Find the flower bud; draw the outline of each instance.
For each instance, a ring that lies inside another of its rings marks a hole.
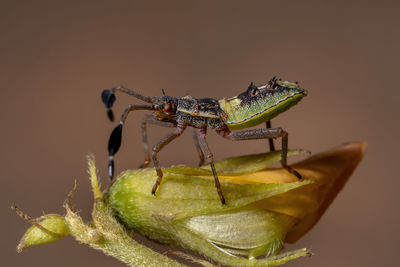
[[[291,166],[301,173],[304,179],[300,183],[295,176],[283,169],[265,169],[268,165],[280,160],[279,152],[238,157],[225,160],[216,164],[222,190],[227,201],[226,205],[221,204],[215,188],[211,171],[206,167],[194,167],[180,166],[164,169],[163,183],[154,197],[150,190],[158,177],[154,169],[146,169],[127,171],[121,174],[110,187],[106,195],[106,202],[118,218],[127,228],[136,230],[156,241],[186,247],[221,264],[236,266],[274,266],[298,257],[310,255],[306,248],[278,255],[284,242],[294,242],[309,230],[317,222],[350,175],[360,160],[363,152],[364,144],[352,144],[313,157]],[[255,260],[259,255],[267,255],[267,258]],[[300,151],[291,151],[294,155]]]
[[[33,220],[36,225],[33,225],[26,231],[17,247],[17,251],[21,253],[24,248],[34,245],[42,244],[47,243],[54,242],[69,234],[69,231],[64,218],[59,215],[49,214]]]
[[[103,195],[100,189],[93,157],[89,157],[89,169],[95,202],[92,214],[92,222],[87,225],[72,208],[70,201],[76,185],[69,195],[64,205],[66,216],[49,214],[33,220],[13,206],[18,215],[34,225],[27,230],[17,248],[19,252],[28,246],[52,242],[69,234],[77,240],[116,258],[131,266],[182,266],[181,264],[136,242],[126,229],[133,229],[156,241],[186,247],[220,264],[231,266],[275,266],[300,257],[310,255],[309,251],[304,248],[279,254],[284,242],[293,243],[310,230],[318,221],[347,181],[362,157],[365,145],[364,143],[346,145],[324,153],[318,154],[291,166],[303,176],[302,181],[284,169],[266,169],[270,164],[280,160],[280,151],[232,158],[215,163],[227,205],[222,205],[214,186],[213,175],[208,167],[198,167],[178,166],[164,169],[163,183],[154,197],[150,192],[157,177],[155,169],[143,169],[123,172],[114,182]],[[182,253],[174,253],[183,257],[207,266],[212,266],[210,263]],[[302,151],[289,151],[290,156]]]

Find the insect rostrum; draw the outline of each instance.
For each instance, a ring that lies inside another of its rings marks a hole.
[[[279,80],[274,77],[266,85],[255,86],[252,82],[246,91],[236,96],[219,100],[208,98],[199,99],[188,96],[179,98],[165,95],[164,90],[161,97],[147,97],[123,86],[119,86],[102,91],[102,100],[107,109],[108,116],[112,121],[114,117],[111,109],[115,99],[115,92],[120,91],[139,99],[149,104],[131,104],[126,108],[121,117],[118,125],[111,134],[108,145],[109,159],[109,175],[112,180],[114,169],[114,156],[120,147],[122,135],[122,127],[129,113],[135,110],[153,110],[152,116],[145,116],[142,121],[142,133],[145,157],[144,163],[139,167],[146,168],[152,159],[158,178],[152,190],[154,195],[161,182],[163,174],[159,164],[157,154],[163,147],[181,135],[188,126],[193,129],[195,142],[202,164],[205,159],[209,163],[214,176],[214,180],[221,202],[226,203],[222,192],[214,164],[213,156],[206,141],[206,133],[208,128],[214,130],[222,137],[232,140],[245,140],[282,138],[282,151],[281,164],[285,169],[301,179],[301,175],[287,165],[288,133],[281,128],[270,128],[270,120],[299,102],[306,94],[305,90],[299,87],[297,83]],[[149,152],[147,138],[147,124],[176,128],[173,132],[165,136]],[[268,128],[258,129],[245,129],[265,122]],[[270,140],[270,149],[273,149],[273,144]]]

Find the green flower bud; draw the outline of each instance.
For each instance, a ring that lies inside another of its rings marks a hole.
[[[251,206],[251,204],[289,191],[313,183],[313,180],[298,181],[283,183],[248,184],[227,182],[232,175],[239,179],[246,175],[251,175],[255,171],[263,169],[269,164],[279,160],[279,153],[268,153],[229,159],[216,164],[220,172],[221,186],[227,201],[227,205],[222,205],[216,192],[211,172],[205,168],[200,168],[180,166],[164,170],[164,181],[159,190],[157,196],[151,195],[151,189],[157,177],[153,169],[134,170],[123,173],[108,190],[106,201],[119,219],[129,228],[140,232],[150,238],[162,242],[187,247],[222,264],[241,266],[246,266],[254,261],[233,256],[235,255],[245,256],[251,259],[261,255],[273,256],[277,254],[282,247],[286,234],[296,222],[296,218],[283,214]],[[277,260],[269,259],[255,261],[260,264],[271,266],[285,262],[292,257]],[[298,257],[308,255],[305,249],[293,253]]]
[[[318,221],[347,181],[362,157],[365,143],[346,145],[330,151],[313,156],[292,166],[303,175],[303,179],[300,183],[295,176],[283,169],[265,169],[268,165],[280,160],[280,152],[252,155],[232,158],[216,163],[222,189],[227,201],[227,205],[222,205],[214,186],[212,171],[207,167],[197,167],[179,166],[164,169],[164,178],[156,196],[151,195],[151,189],[157,177],[155,169],[146,169],[127,171],[121,174],[107,190],[104,195],[100,190],[93,158],[89,157],[89,169],[95,202],[92,214],[92,222],[88,224],[73,210],[70,203],[72,191],[64,205],[66,212],[65,216],[48,214],[37,219],[32,219],[14,207],[18,214],[33,225],[26,232],[17,248],[18,252],[31,245],[41,244],[55,241],[69,234],[77,240],[116,258],[130,266],[182,266],[181,264],[138,243],[126,229],[134,229],[159,242],[186,247],[220,264],[231,266],[275,266],[300,257],[310,255],[306,248],[279,254],[284,242],[293,243],[310,230]],[[177,252],[175,254],[207,266],[215,266],[206,261]],[[302,152],[298,150],[289,152],[290,156]]]
[[[105,196],[105,201],[119,220],[129,229],[133,229],[156,241],[188,248],[221,264],[232,266],[275,266],[299,257],[311,255],[305,248],[278,255],[284,242],[294,242],[308,231],[320,218],[360,161],[364,150],[364,144],[352,144],[311,157],[292,166],[305,177],[300,183],[295,176],[282,169],[264,169],[270,164],[280,160],[279,152],[254,155],[232,158],[216,164],[222,189],[227,201],[227,205],[222,205],[216,192],[211,171],[206,166],[201,168],[180,166],[164,169],[163,183],[154,197],[151,193],[151,189],[157,178],[156,172],[152,169],[133,170],[122,173],[109,188]],[[261,259],[255,258],[262,255],[268,256]],[[300,151],[291,151],[294,155]]]
[[[17,247],[17,251],[21,253],[24,248],[34,245],[43,244],[47,243],[54,242],[69,234],[69,230],[66,224],[64,217],[59,215],[49,214],[33,220],[36,225],[33,225],[26,231]]]

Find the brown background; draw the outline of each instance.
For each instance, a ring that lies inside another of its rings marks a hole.
[[[399,4],[394,1],[148,1],[144,4],[134,1],[5,1],[0,2],[1,150],[1,266],[124,266],[115,260],[67,238],[53,244],[31,248],[18,255],[14,248],[27,225],[8,208],[14,202],[34,217],[43,213],[62,213],[63,200],[77,178],[80,186],[73,201],[87,220],[92,203],[86,171],[86,154],[95,153],[103,185],[107,185],[106,168],[106,142],[114,124],[108,122],[100,97],[101,89],[123,84],[150,96],[160,95],[162,86],[170,95],[220,98],[233,96],[244,90],[250,81],[265,82],[275,74],[289,80],[298,80],[310,93],[300,104],[273,121],[273,125],[289,130],[291,148],[307,148],[315,153],[352,141],[368,141],[367,154],[358,169],[318,225],[292,248],[308,247],[315,253],[314,257],[291,262],[288,266],[393,266],[399,249],[399,202],[400,178],[398,173],[399,101]],[[143,113],[130,116],[125,132],[123,146],[117,156],[117,172],[138,166],[142,160],[139,121]],[[232,143],[209,132],[209,142],[217,160],[228,156],[265,151],[266,144],[258,141]],[[181,163],[198,164],[190,134],[186,134],[160,154],[162,166]],[[118,117],[126,105],[137,100],[120,95],[115,110]],[[149,135],[152,144],[169,130],[153,126]]]

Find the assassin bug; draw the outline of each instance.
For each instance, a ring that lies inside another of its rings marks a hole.
[[[181,135],[188,126],[193,128],[195,144],[200,156],[201,166],[206,158],[213,173],[215,185],[221,201],[224,205],[225,201],[213,161],[213,156],[206,141],[206,132],[208,127],[214,130],[221,136],[231,140],[242,140],[269,139],[270,149],[274,150],[272,138],[282,138],[281,166],[301,180],[301,174],[287,165],[288,133],[281,128],[271,128],[270,120],[299,102],[306,94],[305,90],[299,87],[298,83],[279,80],[274,77],[266,85],[255,86],[252,82],[245,92],[231,98],[218,100],[210,98],[197,99],[190,96],[179,98],[165,95],[164,89],[162,97],[147,97],[123,86],[118,86],[111,89],[107,89],[102,92],[102,100],[106,107],[109,119],[113,122],[114,116],[111,108],[116,99],[115,92],[120,91],[146,102],[148,104],[131,104],[126,108],[121,117],[118,125],[111,133],[108,145],[109,158],[108,171],[111,180],[114,174],[114,155],[120,149],[122,134],[122,129],[129,113],[135,110],[153,110],[153,115],[144,117],[141,125],[145,156],[144,162],[140,167],[147,167],[152,159],[158,178],[152,189],[154,195],[162,180],[163,173],[159,165],[157,154],[163,147]],[[151,158],[148,146],[146,125],[151,124],[175,128],[175,131],[163,137],[152,149]],[[266,122],[267,128],[242,130]]]

